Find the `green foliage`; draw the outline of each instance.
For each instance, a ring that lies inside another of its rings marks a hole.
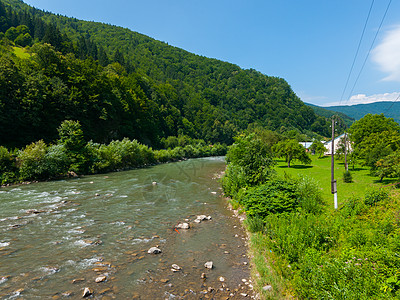
[[[314,141],[310,147],[310,150],[314,152],[319,155],[319,158],[321,158],[327,150],[324,145],[321,141]]]
[[[289,167],[292,160],[298,160],[303,163],[305,164],[309,164],[311,163],[311,159],[307,153],[304,147],[296,140],[292,139],[287,139],[289,140],[284,140],[279,142],[273,146],[273,150],[276,156],[279,157],[284,157]]]
[[[341,214],[345,217],[354,217],[362,214],[366,209],[364,201],[361,198],[357,197],[352,197],[348,199],[347,199],[341,208]]]
[[[386,131],[392,131],[399,132],[400,128],[399,124],[394,121],[394,120],[390,118],[386,118],[383,114],[377,115],[368,114],[359,120],[353,123],[349,130],[350,137],[353,142],[357,145],[361,143],[364,139],[374,133],[380,133]]]
[[[87,173],[88,169],[88,161],[89,157],[84,138],[83,132],[79,121],[67,120],[63,121],[58,129],[59,137],[58,144],[64,146],[67,153],[70,164],[69,169],[79,174]]]
[[[364,202],[366,205],[371,206],[375,205],[379,202],[384,201],[389,199],[389,195],[388,194],[385,190],[380,190],[375,189],[368,191],[365,195]]]
[[[227,155],[227,160],[228,164],[226,173],[222,180],[224,191],[229,197],[235,194],[242,188],[249,186],[253,186],[265,182],[272,173],[271,168],[274,164],[269,147],[265,144],[253,134],[246,136],[241,136],[237,138],[235,144],[229,147]]]
[[[263,219],[257,216],[252,216],[254,217],[248,217],[244,222],[248,231],[252,232],[250,233],[260,232],[264,232],[265,228],[265,223]]]
[[[321,190],[318,185],[316,181],[312,178],[307,176],[301,176],[296,182],[296,188],[299,195],[299,205],[303,212],[311,214],[318,214],[322,212],[324,203],[322,197]]]
[[[96,143],[108,143],[113,140],[121,140],[126,137],[156,148],[162,148],[161,140],[173,136],[187,136],[193,139],[201,139],[210,144],[223,143],[232,145],[233,137],[253,124],[272,130],[285,129],[281,132],[298,132],[298,136],[304,138],[304,133],[315,135],[309,130],[325,135],[328,125],[324,118],[316,116],[312,109],[304,105],[284,79],[265,75],[254,70],[244,70],[233,64],[198,56],[123,28],[92,22],[87,22],[48,13],[26,6],[23,2],[12,0],[1,0],[11,6],[4,13],[1,31],[18,45],[30,47],[31,56],[20,57],[9,55],[12,51],[5,47],[4,62],[0,62],[0,83],[13,82],[0,90],[6,96],[1,98],[0,114],[5,116],[0,122],[0,126],[6,134],[0,134],[0,144],[10,147],[22,147],[41,138],[47,143],[53,143],[57,136],[57,128],[62,121],[68,119],[80,121],[87,141],[92,140]],[[36,43],[31,45],[33,39]]]
[[[15,159],[12,154],[8,150],[8,149],[2,146],[0,146],[0,184],[2,185],[11,183],[17,180],[17,169],[15,163]]]
[[[42,139],[40,141],[31,144],[27,146],[24,150],[20,151],[18,156],[19,172],[21,180],[44,179],[42,166],[43,166],[44,161],[47,150],[47,146]]]
[[[399,178],[400,176],[400,152],[399,150],[397,151],[392,153],[383,158],[379,159],[376,163],[375,167],[375,171],[374,175],[379,177],[381,182],[385,177],[388,178]]]
[[[345,171],[343,174],[343,181],[346,183],[351,183],[353,182],[353,178],[351,172],[349,171]]]
[[[267,216],[271,214],[278,214],[290,212],[296,209],[299,205],[299,200],[300,196],[295,182],[276,178],[272,178],[263,184],[249,189],[240,194],[238,198],[239,203],[245,208],[246,213],[250,218],[257,217],[266,220]]]

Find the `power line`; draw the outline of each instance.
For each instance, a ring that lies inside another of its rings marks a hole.
[[[362,33],[360,38],[356,52],[350,69],[345,85],[345,86],[342,93],[339,104],[340,105],[343,99],[344,94],[347,88],[349,81],[351,75],[357,58],[359,51],[364,35],[368,22],[373,6],[374,2],[374,0],[372,0],[370,8],[366,19]]]
[[[390,112],[391,107],[392,108],[396,101],[400,99],[400,92],[398,96],[395,100],[394,100],[389,108],[383,113],[385,115],[389,110]]]
[[[390,0],[388,4],[377,31],[372,42],[369,50],[361,68],[356,79],[352,88],[349,94],[348,99],[346,102],[350,99],[351,95],[353,92],[356,85],[363,70],[368,59],[375,42],[377,37],[379,33],[383,23],[388,11],[391,4],[392,0]]]

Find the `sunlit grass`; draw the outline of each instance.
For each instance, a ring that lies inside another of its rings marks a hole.
[[[334,177],[337,181],[338,200],[339,206],[345,202],[349,197],[363,197],[367,191],[375,187],[381,187],[397,181],[394,179],[390,179],[379,182],[378,178],[370,175],[369,167],[358,165],[356,165],[353,170],[353,166],[349,166],[349,171],[351,172],[353,179],[353,183],[345,183],[343,180],[343,174],[345,170],[343,161],[335,159]],[[311,165],[303,165],[295,162],[290,168],[287,167],[287,163],[283,160],[277,160],[278,164],[275,168],[279,175],[283,176],[286,174],[290,176],[296,177],[299,175],[309,176],[315,179],[322,191],[323,198],[328,205],[328,207],[333,207],[333,196],[331,193],[331,157],[327,156],[320,158],[317,156],[312,156],[312,161]]]

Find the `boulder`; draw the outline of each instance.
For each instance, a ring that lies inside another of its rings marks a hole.
[[[163,252],[158,248],[156,247],[151,247],[148,251],[149,254],[159,254]]]

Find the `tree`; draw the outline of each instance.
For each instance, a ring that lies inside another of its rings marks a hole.
[[[400,152],[398,151],[397,151],[381,159],[376,162],[376,167],[375,176],[377,176],[380,178],[380,182],[382,182],[383,178],[387,177],[388,178],[395,178],[400,177]]]
[[[315,153],[319,154],[319,158],[321,158],[327,150],[323,143],[320,141],[314,141],[312,145],[310,146],[310,150],[314,151]]]
[[[58,144],[64,146],[70,161],[70,170],[79,173],[85,173],[86,169],[86,165],[89,158],[88,156],[88,152],[86,148],[86,144],[80,122],[71,120],[64,120],[58,129],[59,137]]]
[[[367,114],[361,119],[357,121],[352,124],[348,131],[350,136],[350,139],[354,142],[356,146],[360,144],[364,139],[374,133],[379,133],[385,131],[389,131],[400,132],[400,125],[391,118],[386,118],[383,114],[377,115]]]
[[[278,157],[284,157],[286,161],[288,164],[288,168],[290,168],[290,164],[292,160],[298,160],[303,163],[305,164],[309,164],[311,163],[311,159],[307,153],[306,152],[305,148],[296,140],[292,139],[287,139],[289,140],[284,140],[279,142],[273,146],[273,150]]]
[[[248,186],[254,186],[266,182],[272,173],[272,168],[275,163],[272,158],[272,154],[268,146],[259,139],[253,134],[237,137],[235,142],[229,149],[226,157],[228,164],[226,173],[222,181],[224,192],[229,196],[233,196],[241,189]]]

